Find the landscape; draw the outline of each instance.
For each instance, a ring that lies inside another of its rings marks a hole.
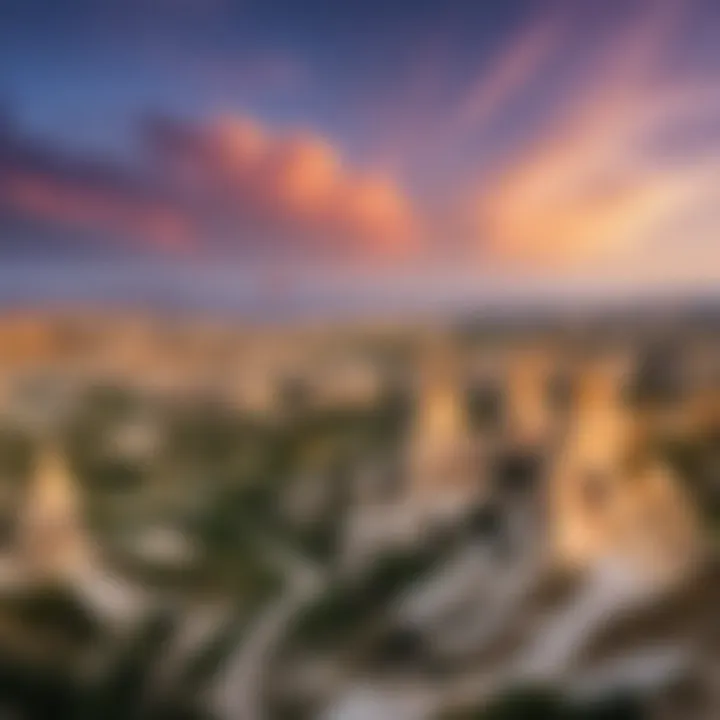
[[[555,1],[376,0],[7,0],[0,4],[0,720],[716,720],[720,719],[720,10],[712,0]]]

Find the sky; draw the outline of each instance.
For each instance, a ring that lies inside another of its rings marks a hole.
[[[545,297],[568,299],[638,293],[714,293],[720,286],[720,5],[714,0],[384,0],[0,0],[0,299],[135,297],[139,294],[265,302],[299,287],[325,303],[388,304]]]

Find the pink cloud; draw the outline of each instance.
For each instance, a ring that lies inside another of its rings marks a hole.
[[[474,242],[484,258],[536,268],[556,268],[592,264],[603,258],[638,258],[638,249],[644,250],[646,262],[652,263],[652,248],[671,224],[678,229],[678,219],[703,212],[709,195],[719,200],[720,155],[717,147],[682,154],[681,158],[669,159],[662,154],[662,136],[700,117],[719,117],[718,84],[699,85],[690,80],[674,78],[663,73],[659,61],[671,37],[673,7],[664,5],[661,12],[625,29],[608,44],[571,103],[558,107],[550,122],[498,166],[484,171],[466,206]],[[712,223],[720,226],[720,216],[716,211]]]
[[[543,65],[559,47],[559,28],[554,22],[532,23],[520,32],[517,37],[505,46],[491,64],[469,87],[459,105],[452,124],[454,132],[476,131],[491,118],[506,107],[507,103],[523,91],[538,73]]]
[[[260,235],[288,238],[309,253],[318,250],[330,254],[384,257],[411,251],[415,238],[416,220],[410,199],[394,179],[386,174],[360,171],[349,166],[335,147],[320,135],[308,132],[275,133],[248,118],[226,117],[199,128],[186,128],[170,125],[155,129],[155,145],[160,148],[164,169],[172,173],[187,196],[197,198],[200,205],[222,220],[227,231],[241,231],[246,227],[254,228]]]
[[[398,183],[387,174],[351,168],[337,148],[321,135],[306,131],[278,133],[247,117],[224,117],[196,127],[163,120],[152,127],[150,151],[146,153],[146,171],[133,175],[114,166],[96,164],[81,157],[69,157],[44,149],[11,148],[9,165],[0,171],[0,208],[3,212],[41,222],[46,225],[93,234],[101,238],[120,238],[133,246],[169,252],[229,253],[242,256],[257,253],[298,258],[347,259],[375,261],[401,257],[415,249],[417,223],[413,204]]]
[[[0,201],[5,209],[45,223],[86,232],[98,232],[103,235],[121,236],[125,239],[157,250],[186,253],[192,249],[193,235],[191,224],[183,213],[169,205],[152,200],[128,196],[121,192],[63,181],[58,176],[39,172],[16,170],[0,177]]]

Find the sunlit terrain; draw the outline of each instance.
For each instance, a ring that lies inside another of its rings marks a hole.
[[[720,720],[720,2],[705,0],[4,0],[0,4],[0,720]]]
[[[671,324],[652,317],[603,316],[516,324],[479,321],[265,325],[98,313],[13,313],[1,318],[2,420],[0,427],[3,533],[0,628],[0,696],[12,717],[277,718],[715,717],[717,712],[718,490],[720,391],[718,313],[686,313]]]

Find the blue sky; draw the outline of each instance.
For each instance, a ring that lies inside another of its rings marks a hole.
[[[5,0],[0,27],[0,261],[63,267],[113,260],[182,268],[182,282],[219,262],[240,270],[257,262],[305,273],[328,267],[341,277],[413,278],[432,295],[457,273],[511,296],[526,287],[605,288],[610,295],[620,282],[659,291],[720,284],[720,7],[711,0],[637,0],[633,2],[428,1],[232,0]]]

